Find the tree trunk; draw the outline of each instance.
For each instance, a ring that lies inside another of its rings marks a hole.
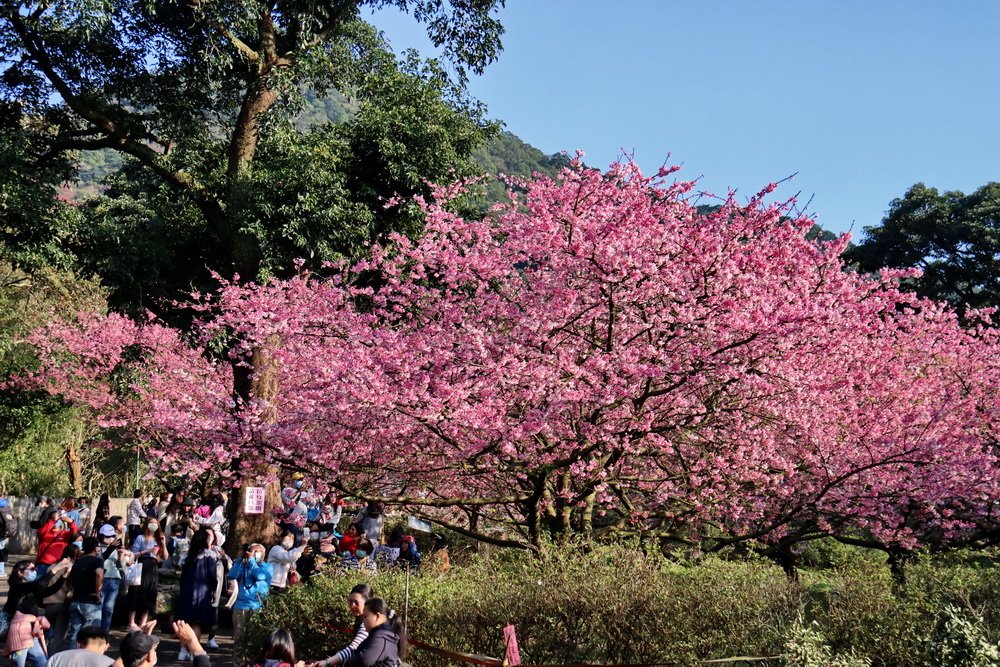
[[[784,545],[771,555],[771,558],[782,567],[782,569],[789,580],[794,582],[798,582],[799,576],[796,565],[796,560],[795,555],[792,550],[791,545]]]
[[[275,510],[281,507],[279,473],[277,467],[260,462],[256,467],[257,481],[244,477],[243,484],[232,491],[227,508],[230,526],[225,548],[231,556],[241,556],[243,544],[258,542],[266,545],[275,543],[278,533],[278,527],[275,521]],[[241,399],[267,402],[267,407],[261,415],[261,422],[272,425],[277,419],[277,400],[279,384],[279,368],[271,353],[280,344],[277,335],[268,338],[265,345],[254,350],[250,365],[252,370],[241,368],[233,384],[238,394],[247,393]],[[253,486],[265,487],[265,504],[263,514],[247,514],[245,505],[246,489]]]
[[[559,519],[558,529],[560,533],[560,542],[565,545],[569,540],[572,533],[572,527],[573,507],[569,500],[572,496],[572,477],[568,470],[563,472],[559,497],[558,500],[560,506],[559,513],[560,521]]]
[[[72,428],[68,435],[65,456],[68,466],[69,480],[74,496],[79,497],[83,495],[83,486],[82,465],[79,451],[79,447],[82,443],[83,439],[83,428],[81,424],[79,426]]]
[[[585,497],[585,505],[582,511],[581,524],[581,532],[588,541],[592,539],[593,535],[593,521],[595,510],[596,496],[596,492],[592,491]]]
[[[906,570],[906,561],[912,556],[912,552],[897,548],[891,548],[888,552],[887,561],[889,566],[894,588],[897,592],[901,591],[905,588],[907,583]]]

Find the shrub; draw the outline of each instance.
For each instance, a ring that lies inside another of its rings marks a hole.
[[[411,576],[407,626],[411,637],[451,650],[503,656],[502,627],[509,622],[516,626],[522,659],[533,662],[685,662],[749,651],[772,655],[781,651],[783,627],[789,624],[800,607],[800,593],[779,570],[764,563],[731,563],[711,558],[693,568],[680,566],[621,547],[600,547],[587,554],[554,550],[539,559],[509,552],[473,559],[469,566],[438,576]],[[277,625],[290,628],[296,636],[309,636],[308,657],[328,656],[344,645],[346,636],[334,627],[350,623],[345,604],[348,590],[365,577],[334,574],[317,577],[313,583],[272,598],[253,622],[258,634]],[[368,579],[378,593],[403,614],[405,577],[396,572]],[[420,665],[438,664],[434,656],[419,654]]]
[[[807,625],[800,618],[792,627],[785,645],[785,667],[869,667],[871,663],[867,658],[857,655],[852,652],[845,655],[834,656],[833,652],[827,644],[818,623],[814,621]]]
[[[955,605],[947,605],[943,611],[942,618],[937,631],[930,641],[927,662],[942,667],[997,667],[1000,663],[1000,649],[987,639],[981,626],[981,621],[969,618]]]
[[[943,607],[957,602],[980,611],[982,620],[976,625],[984,642],[996,641],[1000,611],[1000,568],[953,558],[917,558],[908,565],[908,586],[898,591],[882,559],[864,555],[834,568],[802,572],[801,582],[790,582],[779,568],[765,561],[729,561],[714,557],[682,565],[622,545],[597,547],[589,551],[552,549],[539,558],[506,550],[471,556],[467,565],[440,575],[413,575],[409,582],[408,627],[410,637],[453,651],[503,656],[502,627],[509,622],[516,627],[522,660],[533,663],[679,663],[736,656],[794,656],[803,665],[827,655],[832,665],[854,665],[866,655],[875,667],[920,667],[938,664],[928,656],[928,638],[934,635]],[[325,574],[272,599],[253,622],[257,633],[280,625],[309,640],[300,643],[300,652],[308,659],[330,656],[344,644],[347,636],[334,627],[351,625],[345,605],[348,589],[366,577]],[[404,614],[406,578],[398,572],[367,579],[391,605]],[[413,661],[421,666],[454,664],[416,648]]]

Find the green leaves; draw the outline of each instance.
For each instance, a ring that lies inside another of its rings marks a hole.
[[[211,286],[211,270],[248,279],[292,273],[294,259],[304,258],[312,269],[324,261],[358,256],[367,245],[393,231],[414,235],[423,223],[412,207],[385,208],[388,199],[429,192],[427,183],[474,173],[469,155],[493,132],[480,105],[468,99],[463,89],[465,66],[478,72],[499,53],[501,28],[494,15],[501,0],[462,2],[392,0],[304,2],[300,0],[205,2],[100,0],[45,2],[34,0],[0,12],[0,48],[9,63],[0,77],[0,98],[10,101],[3,140],[22,144],[15,172],[37,181],[17,184],[19,195],[9,195],[11,218],[4,235],[12,250],[45,262],[61,251],[61,260],[99,273],[112,285],[115,305],[131,310],[154,307],[162,313],[188,289]],[[399,62],[375,27],[359,19],[364,8],[393,7],[412,13],[442,49],[453,71],[410,54]],[[82,206],[54,208],[54,184],[71,179],[69,167],[78,152],[115,150],[121,168]],[[311,93],[342,92],[357,113],[334,128],[296,122]]]
[[[924,271],[921,277],[907,280],[904,284],[921,295],[949,302],[958,307],[970,306],[974,308],[1000,305],[1000,183],[988,183],[969,195],[957,191],[941,193],[918,182],[901,198],[894,200],[880,226],[866,227],[864,240],[845,254],[848,260],[855,262],[863,271],[874,271],[884,266],[899,268],[916,268]]]

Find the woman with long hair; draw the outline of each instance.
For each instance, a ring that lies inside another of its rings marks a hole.
[[[92,523],[95,534],[102,526],[109,522],[110,516],[110,494],[104,493],[99,498],[96,508],[92,517]]]
[[[179,604],[174,618],[188,622],[196,638],[200,640],[201,630],[212,628],[216,623],[217,615],[218,561],[216,552],[213,548],[214,532],[207,529],[200,529],[192,538],[188,553],[181,570]],[[184,661],[192,658],[182,646],[177,660]]]
[[[134,539],[131,548],[141,566],[141,577],[140,584],[129,588],[127,598],[129,613],[129,632],[139,631],[146,622],[148,615],[156,615],[157,599],[158,571],[160,562],[165,558],[167,552],[164,537],[157,518],[147,516],[141,525],[141,532]]]
[[[290,632],[285,629],[276,629],[271,632],[266,639],[259,654],[253,663],[254,667],[291,667],[296,664],[294,643]]]
[[[39,577],[35,562],[28,560],[22,560],[15,564],[8,580],[8,587],[7,600],[3,607],[5,614],[5,621],[9,621],[17,611],[21,598],[31,594],[35,600],[40,600],[56,592],[63,583],[59,581],[53,582],[48,578]]]

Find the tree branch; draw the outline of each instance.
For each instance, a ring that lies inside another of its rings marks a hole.
[[[462,526],[445,521],[419,513],[413,514],[421,519],[433,524],[439,525],[449,530],[459,534],[479,541],[497,546],[512,548],[531,551],[537,551],[534,547],[519,541],[495,537],[483,534],[477,531],[473,531]]]
[[[227,27],[220,23],[216,23],[214,27],[217,32],[234,46],[242,57],[250,62],[260,62],[260,54],[248,45]]]
[[[106,138],[84,146],[76,145],[81,148],[110,148],[133,156],[171,184],[194,195],[196,202],[210,220],[217,220],[223,209],[222,204],[216,199],[190,174],[170,168],[158,152],[131,137],[108,116],[79,97],[59,74],[39,38],[29,30],[20,16],[15,12],[9,12],[7,16],[16,32],[21,39],[28,54],[35,62],[69,108],[80,117],[92,124],[95,128],[74,132],[83,135],[103,133]],[[55,144],[49,153],[57,154],[60,150]],[[63,150],[72,149],[75,145],[71,142]]]

